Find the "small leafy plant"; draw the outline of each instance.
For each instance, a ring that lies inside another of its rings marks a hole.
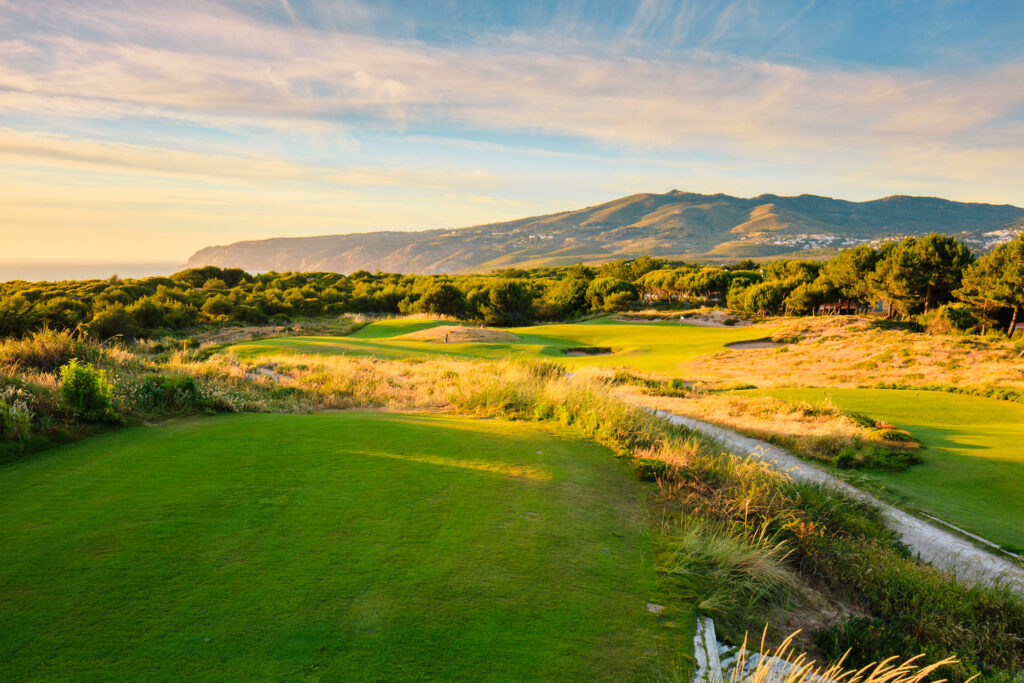
[[[143,381],[139,391],[139,402],[148,410],[182,410],[195,409],[201,405],[201,393],[199,385],[194,378],[187,376],[147,376]]]
[[[61,390],[65,406],[68,411],[86,421],[97,422],[110,422],[117,421],[117,416],[111,406],[112,385],[107,381],[105,372],[88,363],[83,364],[76,358],[72,358],[69,362],[60,368]]]
[[[28,438],[34,414],[30,406],[30,396],[23,390],[12,385],[0,391],[0,440],[18,441]]]
[[[664,476],[667,469],[667,463],[662,460],[651,458],[645,458],[641,457],[634,460],[633,465],[633,472],[635,477],[641,481],[655,481]]]

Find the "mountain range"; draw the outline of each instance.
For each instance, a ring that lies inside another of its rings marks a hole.
[[[714,262],[787,255],[820,258],[855,244],[939,232],[954,235],[981,252],[1024,231],[1024,207],[956,202],[932,197],[892,196],[872,201],[854,202],[812,195],[741,198],[723,194],[707,195],[673,190],[663,194],[636,194],[582,209],[464,228],[415,231],[385,231],[311,237],[265,239],[204,248],[190,257],[187,266],[239,267],[252,271],[322,271],[347,273],[359,270],[428,274],[446,272],[487,272],[495,269],[592,262],[647,254],[666,258]]]

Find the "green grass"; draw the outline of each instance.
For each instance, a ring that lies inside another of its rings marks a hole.
[[[828,397],[841,408],[891,423],[909,431],[928,447],[920,453],[925,462],[898,473],[864,472],[863,476],[905,499],[910,505],[1012,550],[1021,551],[1024,545],[1024,405],[1000,400],[932,391],[868,389],[772,389],[750,392],[774,396],[787,400],[819,401]]]
[[[769,332],[762,328],[714,328],[680,324],[676,322],[628,323],[603,318],[582,323],[543,325],[506,329],[520,338],[514,342],[500,342],[448,344],[400,339],[403,335],[431,327],[453,323],[421,319],[386,320],[369,325],[346,337],[317,336],[281,337],[250,341],[231,346],[226,350],[247,358],[284,353],[307,353],[373,355],[385,358],[405,358],[438,355],[466,358],[498,359],[506,356],[555,360],[572,365],[631,366],[639,370],[682,375],[684,363],[694,357],[721,351],[727,343],[765,337]],[[569,357],[564,354],[565,349],[583,346],[611,347],[614,354],[588,357]]]
[[[538,425],[449,417],[361,413],[309,415],[237,415],[186,420],[159,427],[133,428],[79,442],[0,469],[0,680],[52,679],[123,680],[603,680],[653,676],[689,642],[690,612],[674,614],[679,627],[671,628],[646,611],[645,602],[661,599],[651,564],[645,486],[629,477],[627,465],[593,442],[563,438]]]

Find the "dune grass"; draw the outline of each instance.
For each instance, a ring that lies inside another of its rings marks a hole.
[[[5,681],[70,677],[94,680],[410,680],[618,680],[658,676],[674,648],[685,649],[692,613],[673,615],[679,631],[646,611],[645,603],[661,598],[654,578],[643,486],[628,476],[626,465],[592,442],[561,438],[542,426],[451,417],[363,413],[325,413],[310,415],[242,415],[184,420],[160,428],[135,428],[97,437],[0,469],[0,615],[0,675]]]
[[[924,463],[899,473],[865,472],[863,476],[906,500],[913,507],[931,514],[1017,552],[1024,550],[1024,497],[1020,494],[1024,481],[1024,404],[952,393],[913,390],[831,389],[775,389],[754,391],[787,400],[818,401],[828,398],[841,408],[891,423],[910,432],[928,447],[921,453]]]
[[[503,329],[517,336],[519,340],[510,342],[442,343],[411,340],[404,336],[432,327],[452,324],[447,321],[410,318],[372,323],[345,337],[323,336],[282,337],[250,341],[230,346],[226,350],[245,358],[283,353],[371,355],[386,358],[405,358],[444,355],[459,358],[499,359],[507,357],[555,360],[574,366],[630,366],[639,370],[674,375],[682,374],[681,364],[692,358],[724,350],[728,343],[766,337],[772,330],[761,327],[718,328],[681,324],[674,322],[628,323],[605,318],[574,324],[555,324]],[[613,349],[612,354],[589,356],[565,356],[565,350],[581,347],[604,347]]]
[[[810,386],[899,388],[912,387],[923,389],[954,387],[962,391],[1001,398],[1011,395],[1024,396],[1024,345],[1002,338],[916,332],[889,326],[884,320],[859,316],[820,316],[813,317],[777,318],[767,323],[773,327],[773,338],[785,344],[777,348],[733,350],[698,359],[686,369],[690,379],[726,382],[742,382],[762,388],[778,388]]]

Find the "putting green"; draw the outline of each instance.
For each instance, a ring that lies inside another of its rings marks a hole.
[[[819,401],[828,397],[843,409],[861,413],[908,430],[925,443],[928,448],[920,453],[925,462],[898,473],[865,472],[863,476],[883,484],[917,508],[1017,552],[1024,549],[1024,405],[993,399],[932,391],[861,389],[772,389],[753,392],[791,400]]]
[[[402,339],[403,335],[451,322],[420,319],[387,320],[368,325],[346,337],[312,336],[270,338],[241,343],[228,347],[228,351],[247,358],[284,353],[373,355],[385,358],[404,358],[443,354],[454,357],[496,359],[509,356],[555,360],[572,365],[630,366],[640,370],[676,375],[683,374],[682,363],[694,357],[722,351],[727,343],[763,338],[772,331],[761,327],[717,328],[680,324],[676,322],[630,323],[603,318],[582,323],[543,325],[503,329],[519,337],[519,341],[503,342],[443,343]],[[591,356],[567,356],[564,351],[577,347],[601,347],[613,349],[611,354]]]
[[[63,447],[0,469],[0,679],[165,680],[621,680],[659,676],[690,635],[661,624],[645,605],[660,598],[649,559],[644,485],[630,478],[626,465],[592,442],[559,437],[545,427],[449,417],[357,413],[301,415],[237,415],[187,420],[160,427],[131,428]],[[676,616],[684,631],[694,617],[686,610]]]

